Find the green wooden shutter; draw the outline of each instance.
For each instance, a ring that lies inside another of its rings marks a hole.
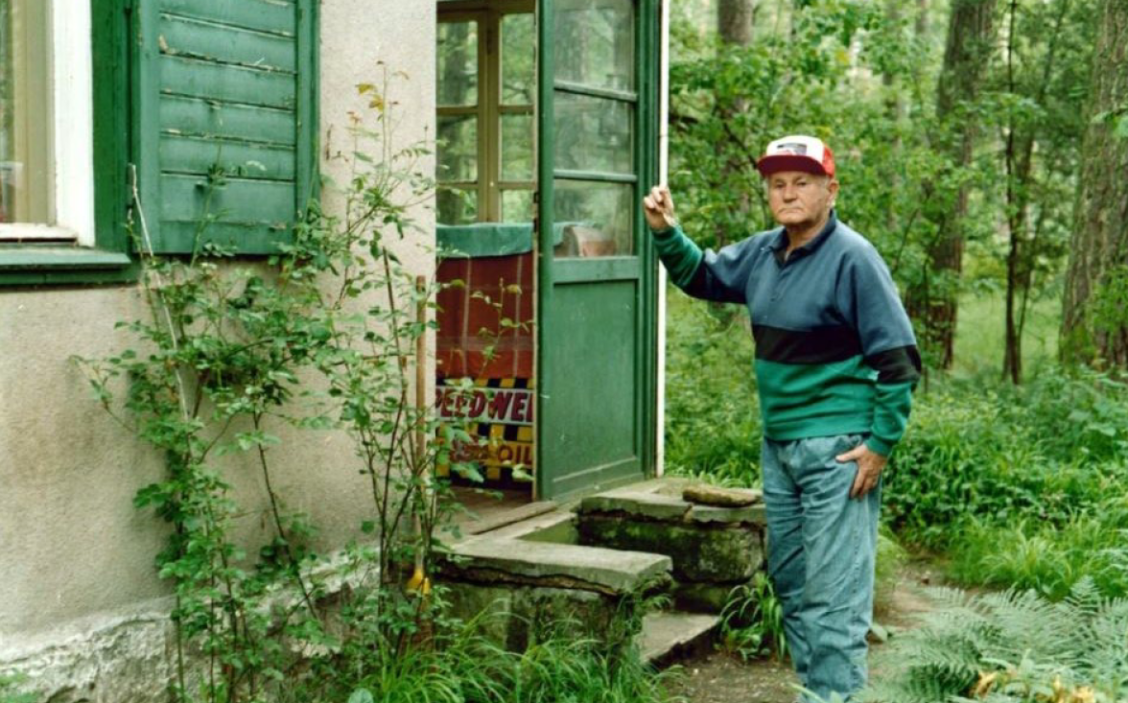
[[[145,216],[157,253],[191,253],[206,241],[235,247],[239,253],[260,254],[275,252],[277,243],[290,240],[292,224],[316,192],[316,0],[137,0],[134,146]],[[201,233],[199,223],[210,214],[210,222]]]

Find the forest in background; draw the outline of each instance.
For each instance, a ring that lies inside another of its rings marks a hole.
[[[674,5],[671,81],[671,187],[678,196],[687,230],[704,245],[719,246],[772,225],[754,163],[768,141],[784,134],[807,133],[822,137],[835,150],[842,187],[838,214],[881,249],[902,291],[930,369],[947,370],[957,365],[955,340],[961,300],[967,296],[1000,298],[1003,309],[990,326],[1002,331],[998,370],[1016,384],[1024,380],[1024,344],[1031,334],[1032,310],[1061,309],[1062,357],[1103,367],[1127,364],[1128,240],[1128,62],[1128,7],[1124,2],[1085,0],[931,0],[848,1],[695,0]]]

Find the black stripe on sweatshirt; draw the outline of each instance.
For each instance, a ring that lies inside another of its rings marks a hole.
[[[865,357],[864,361],[878,372],[877,383],[892,383],[917,382],[921,376],[922,364],[920,355],[916,346],[906,346],[887,350]]]
[[[821,364],[843,361],[862,354],[862,348],[859,336],[852,328],[845,326],[818,327],[810,330],[800,331],[790,330],[762,325],[753,325],[753,334],[756,344],[755,354],[757,359],[774,362],[796,364]]]

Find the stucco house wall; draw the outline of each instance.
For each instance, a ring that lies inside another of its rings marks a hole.
[[[162,475],[162,459],[118,425],[100,408],[71,356],[98,358],[120,351],[131,340],[113,323],[146,315],[137,285],[48,287],[0,291],[0,334],[5,356],[0,368],[0,592],[0,672],[13,668],[27,671],[39,685],[68,699],[101,701],[162,699],[167,646],[168,585],[158,580],[153,561],[165,538],[165,526],[150,513],[132,507],[135,490]],[[435,3],[429,2],[322,0],[320,16],[320,114],[323,172],[342,181],[341,162],[325,159],[326,147],[347,133],[348,111],[363,111],[367,102],[355,89],[356,83],[380,81],[380,63],[408,75],[392,85],[400,117],[393,138],[403,145],[434,137]],[[354,534],[365,506],[357,472],[340,469],[353,453],[345,436],[325,434],[315,440],[282,432],[284,450],[275,452],[276,487],[289,507],[307,512],[322,531],[323,548],[331,548]],[[270,534],[261,516],[265,494],[252,472],[231,467],[239,501],[250,509],[240,528],[250,537]],[[423,207],[414,216],[423,229],[398,245],[401,258],[412,271],[432,274],[433,214]],[[339,208],[340,200],[327,192],[326,206]],[[425,160],[420,167],[433,171],[433,163]]]

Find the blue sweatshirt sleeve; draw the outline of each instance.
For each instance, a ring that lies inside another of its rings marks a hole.
[[[837,307],[859,334],[865,363],[877,371],[874,417],[870,436],[865,443],[871,450],[887,457],[905,432],[910,412],[912,392],[921,375],[921,360],[911,324],[898,295],[891,275],[875,249],[868,243],[846,261],[837,286]]]
[[[656,249],[661,260],[668,270],[672,282],[689,295],[697,298],[719,302],[746,303],[746,288],[752,261],[746,256],[749,239],[724,247],[718,253],[711,250],[702,251],[684,232],[678,224],[671,228],[653,232]]]

